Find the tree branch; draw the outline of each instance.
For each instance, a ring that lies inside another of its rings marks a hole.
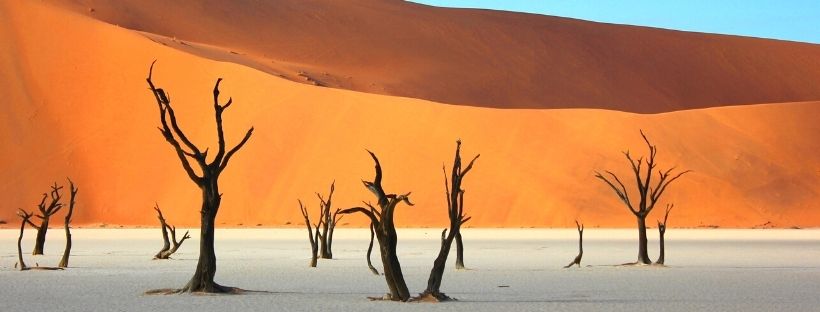
[[[478,154],[471,160],[466,168],[462,170],[460,174],[459,173],[460,178],[463,178],[472,168],[474,163],[480,156],[480,154]]]
[[[227,153],[222,161],[221,165],[219,165],[219,171],[221,172],[227,165],[230,160],[237,151],[242,148],[249,139],[253,133],[254,129],[252,126],[247,132],[241,142],[229,151]]]
[[[165,94],[163,90],[155,87],[152,81],[152,72],[156,59],[150,66],[148,76],[146,80],[156,100],[160,114],[161,127],[160,130],[163,136],[170,145],[175,149],[184,169],[191,180],[197,184],[201,183],[202,178],[196,175],[191,165],[185,157],[190,157],[195,159],[203,165],[204,159],[201,163],[198,157],[199,151],[194,147],[191,153],[184,151],[181,145],[175,138],[166,120],[166,115],[171,115],[172,124],[175,124],[175,118],[173,115],[173,110],[170,105],[170,101]],[[187,138],[183,135],[179,137],[187,142]],[[178,135],[183,133],[180,129]],[[189,140],[186,145],[191,142]]]
[[[376,174],[373,182],[366,181],[362,181],[366,188],[376,195],[378,199],[379,206],[383,208],[387,203],[387,198],[381,184],[382,178],[382,171],[379,160],[375,154],[369,150],[367,150],[371,157],[375,163],[375,170]]]
[[[370,218],[372,224],[377,225],[381,222],[380,221],[373,212],[365,208],[361,207],[352,207],[354,208],[349,208],[338,211],[340,212],[338,213],[342,215],[347,214],[351,214],[357,212],[361,213],[365,215]]]
[[[619,189],[608,179],[596,171],[595,173],[595,177],[603,181],[608,184],[617,195],[627,206],[633,214],[639,213],[633,207],[629,199],[628,194],[625,187],[622,182],[618,178],[618,177],[611,172],[605,171],[612,176],[619,185],[621,189]]]
[[[670,179],[667,180],[668,175],[674,168],[674,167],[661,174],[662,176],[657,187],[651,196],[652,203],[648,210],[651,210],[654,206],[658,199],[663,193],[669,184],[670,184],[686,173],[692,172],[691,170],[687,170],[680,173]]]

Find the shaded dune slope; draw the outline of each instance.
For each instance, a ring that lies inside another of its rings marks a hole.
[[[412,191],[416,207],[402,207],[396,212],[399,226],[441,226],[446,223],[441,165],[451,161],[455,138],[463,139],[465,156],[483,154],[464,184],[471,227],[567,226],[580,217],[589,226],[633,226],[634,219],[603,184],[593,178],[593,169],[610,169],[624,175],[630,173],[621,151],[645,152],[637,130],[642,127],[659,147],[659,164],[695,170],[668,191],[663,202],[674,202],[677,207],[670,220],[672,226],[752,226],[770,221],[777,226],[817,226],[820,222],[820,181],[819,102],[808,102],[709,108],[648,115],[593,109],[529,109],[505,110],[444,104],[416,99],[355,92],[295,83],[237,63],[216,61],[157,43],[155,38],[37,2],[1,2],[0,11],[0,65],[0,85],[6,101],[0,132],[0,192],[7,195],[0,219],[17,222],[13,212],[19,207],[31,209],[52,181],[71,175],[81,188],[77,223],[156,224],[152,206],[158,201],[168,219],[181,226],[198,224],[199,197],[197,188],[187,179],[174,153],[156,130],[159,115],[144,80],[151,60],[158,59],[154,81],[171,93],[182,126],[194,142],[204,146],[215,146],[211,92],[216,78],[223,76],[222,95],[234,97],[234,105],[224,114],[228,144],[238,141],[250,125],[256,126],[255,134],[222,175],[223,204],[217,223],[232,226],[275,226],[300,222],[297,198],[305,200],[313,211],[318,211],[314,192],[325,192],[332,180],[338,181],[334,204],[345,208],[372,199],[359,180],[372,178],[374,168],[364,149],[378,153],[385,171],[384,187],[393,193]],[[345,223],[365,225],[365,219],[347,216]]]
[[[305,83],[380,94],[417,98],[453,104],[502,108],[598,108],[643,113],[654,113],[716,106],[820,100],[820,84],[814,83],[820,75],[820,45],[599,23],[557,17],[486,10],[437,8],[396,0],[326,0],[232,1],[228,3],[215,0],[193,1],[130,0],[116,1],[88,0],[59,0],[63,5],[88,16],[127,28],[171,38],[162,43],[210,58],[242,63],[272,74]],[[216,47],[216,52],[201,46]]]

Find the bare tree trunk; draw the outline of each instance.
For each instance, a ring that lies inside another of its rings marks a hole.
[[[305,224],[307,228],[308,232],[308,236],[311,247],[311,259],[309,265],[311,267],[316,267],[317,265],[318,252],[319,230],[319,226],[321,223],[321,221],[315,225],[316,230],[314,234],[307,209],[299,199],[300,210],[305,220]]]
[[[320,201],[321,214],[320,215],[320,223],[322,226],[322,230],[319,242],[322,259],[332,259],[331,237],[334,225],[335,227],[334,220],[335,214],[331,215],[332,198],[335,190],[335,179],[330,187],[330,192],[326,201],[321,194],[317,193],[316,194]]]
[[[461,232],[460,231],[455,235],[456,249],[456,257],[455,268],[458,270],[466,269],[465,268],[463,257],[464,249],[463,245]]]
[[[317,266],[318,258],[318,252],[319,230],[319,224],[315,224],[315,230],[313,238],[312,249],[312,254],[311,261],[309,265],[311,267],[315,267]],[[310,225],[307,226],[310,227]]]
[[[394,276],[395,272],[389,255],[390,253],[390,249],[387,242],[385,237],[381,235],[377,235],[377,239],[379,243],[380,251],[380,257],[383,265],[383,269],[386,283],[388,287],[389,293],[383,298],[389,300],[406,301],[401,299],[398,288],[395,281]],[[408,292],[408,298],[409,296],[409,290]]]
[[[442,168],[444,172],[445,190],[447,201],[447,210],[450,223],[450,231],[447,235],[447,229],[443,230],[441,236],[441,247],[430,273],[426,290],[418,296],[417,300],[428,301],[444,301],[452,299],[440,290],[446,263],[453,240],[460,236],[460,227],[471,218],[463,215],[464,201],[464,190],[461,186],[462,179],[472,168],[474,162],[480,155],[475,156],[465,169],[462,170],[460,152],[461,141],[458,140],[451,177],[451,189],[448,183],[446,169]]]
[[[214,282],[214,278],[216,270],[216,259],[214,246],[215,236],[215,219],[221,202],[221,198],[215,178],[210,180],[206,180],[202,186],[203,196],[203,202],[201,214],[200,253],[194,275],[182,290],[184,292],[196,292],[217,293],[234,291],[229,287],[224,287]]]
[[[664,265],[665,259],[665,241],[664,237],[667,226],[667,222],[669,213],[674,206],[674,204],[667,204],[665,215],[663,221],[664,222],[658,221],[659,239],[659,257],[655,263],[660,265]]]
[[[69,259],[70,253],[72,246],[72,239],[70,231],[70,224],[73,214],[75,203],[75,198],[78,191],[73,182],[68,178],[70,187],[70,198],[69,209],[66,215],[64,220],[64,224],[66,239],[66,244],[63,255],[60,262],[59,261],[58,267],[63,268],[67,267],[69,263]]]
[[[383,264],[385,267],[385,273],[392,282],[388,282],[388,286],[391,290],[391,300],[407,301],[410,297],[409,291],[406,285],[396,251],[397,245],[397,235],[394,227],[391,223],[391,227],[385,228],[385,247],[382,252]]]
[[[44,245],[46,240],[46,236],[49,224],[49,217],[44,217],[37,231],[35,241],[35,245],[33,250],[32,255],[43,255]]]
[[[25,226],[29,221],[29,220],[33,213],[24,212],[21,208],[18,212],[18,214],[21,218],[21,224],[19,236],[17,242],[18,255],[18,259],[19,269],[22,271],[28,269],[24,261],[22,254],[22,248],[21,243],[23,238]]]
[[[441,233],[441,245],[439,253],[435,261],[428,280],[427,288],[423,293],[419,295],[419,300],[426,301],[445,301],[451,299],[439,290],[443,279],[443,274],[450,248],[455,237],[455,236],[451,230],[448,236],[446,228]]]
[[[654,263],[661,265],[663,265],[665,261],[665,246],[664,239],[665,229],[661,230],[663,229],[659,226],[659,256],[656,262]]]
[[[320,251],[320,257],[323,259],[332,259],[332,255],[329,249],[330,247],[328,243],[329,239],[329,226],[326,222],[321,222],[322,224],[321,226],[322,230],[321,235],[318,235],[319,239]]]
[[[583,236],[584,226],[576,220],[575,222],[576,224],[577,230],[579,234],[579,252],[572,262],[565,266],[564,268],[569,268],[573,266],[574,265],[578,265],[576,266],[581,267],[581,262],[583,254]]]
[[[158,212],[158,218],[160,222],[160,226],[162,234],[163,242],[163,246],[160,251],[155,254],[154,259],[166,259],[168,258],[163,256],[170,250],[171,246],[168,233],[166,220],[164,218],[158,204],[155,204],[154,210]]]
[[[637,219],[638,233],[639,239],[638,262],[640,264],[650,264],[653,262],[649,259],[648,252],[648,243],[646,230],[645,217],[638,216]]]
[[[337,208],[330,219],[332,221],[331,222],[327,239],[327,242],[329,258],[332,258],[332,248],[333,238],[335,230],[335,228],[340,220],[342,219],[344,215],[339,215],[339,212],[342,210]]]

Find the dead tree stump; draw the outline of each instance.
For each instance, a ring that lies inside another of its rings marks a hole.
[[[75,198],[78,191],[73,182],[69,177],[70,193],[70,199],[69,208],[64,220],[64,226],[66,238],[66,244],[63,255],[60,262],[57,267],[64,268],[68,266],[70,253],[72,246],[72,239],[70,231],[70,223],[72,218],[75,205]]]
[[[20,230],[17,242],[18,258],[18,264],[21,271],[28,269],[24,261],[22,254],[22,247],[21,245],[24,233],[25,225],[30,222],[29,220],[33,215],[33,213],[27,212],[19,208],[18,215],[21,219],[21,223]]]
[[[307,228],[308,232],[308,236],[311,247],[311,259],[308,267],[316,267],[317,265],[318,254],[319,228],[322,222],[320,217],[319,223],[315,224],[315,233],[313,230],[306,207],[302,204],[301,200],[298,200],[301,212],[305,220],[305,224]]]
[[[188,230],[186,231],[182,238],[178,241],[176,235],[176,230],[175,226],[168,224],[161,211],[157,203],[153,209],[158,212],[158,218],[160,222],[163,238],[163,247],[154,257],[154,259],[170,259],[170,256],[174,254],[186,239],[190,238]],[[170,233],[170,240],[169,237],[169,231]]]
[[[578,220],[575,220],[576,226],[579,236],[579,251],[578,255],[574,258],[575,259],[563,268],[569,268],[573,266],[573,265],[577,265],[579,267],[581,266],[581,262],[583,254],[583,234],[584,228],[583,224],[579,223]]]
[[[673,204],[668,204],[665,213],[663,221],[664,222],[658,221],[659,239],[659,256],[655,264],[664,265],[665,259],[665,244],[664,237],[667,226],[667,222],[669,213],[675,205]]]

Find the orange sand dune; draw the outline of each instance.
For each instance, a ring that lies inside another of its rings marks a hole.
[[[364,92],[418,98],[454,104],[507,108],[601,108],[632,112],[649,113],[729,105],[820,100],[820,45],[597,23],[557,17],[486,10],[436,8],[397,0],[287,0],[269,1],[57,0],[61,4],[85,15],[127,28],[168,37],[164,44],[214,59],[237,62],[296,81]],[[206,52],[199,44],[217,47],[220,53]]]
[[[211,60],[156,43],[139,33],[42,3],[32,2],[0,2],[0,91],[5,99],[0,131],[0,191],[5,197],[0,219],[16,223],[14,212],[19,206],[31,210],[50,183],[70,175],[80,187],[77,223],[157,224],[152,207],[158,201],[173,224],[188,226],[198,224],[199,194],[182,170],[172,150],[156,130],[159,114],[144,80],[151,60],[158,59],[154,82],[169,91],[183,127],[200,146],[215,146],[211,92],[215,78],[223,76],[222,95],[234,97],[234,105],[225,113],[227,140],[234,144],[249,126],[256,126],[255,134],[222,175],[223,204],[217,222],[224,225],[275,226],[301,221],[296,201],[299,197],[318,210],[314,192],[326,192],[331,180],[337,180],[336,206],[345,208],[373,198],[361,185],[360,179],[373,179],[373,165],[364,148],[378,153],[385,171],[384,186],[389,192],[413,192],[414,207],[401,207],[397,213],[398,225],[443,227],[446,223],[441,165],[451,161],[456,138],[463,139],[465,156],[482,155],[465,181],[467,214],[474,216],[468,225],[485,227],[566,226],[579,217],[589,226],[633,226],[633,217],[593,175],[594,169],[610,169],[624,175],[630,172],[620,151],[644,152],[637,129],[644,129],[659,146],[659,164],[695,170],[669,189],[662,203],[675,202],[670,226],[752,226],[770,221],[776,226],[820,226],[820,139],[820,102],[791,103],[700,109],[653,115],[644,115],[592,109],[504,110],[443,104],[415,99],[361,93],[296,83],[238,64]],[[366,224],[362,217],[352,216],[343,219],[353,225]],[[800,44],[772,43],[796,47]]]

